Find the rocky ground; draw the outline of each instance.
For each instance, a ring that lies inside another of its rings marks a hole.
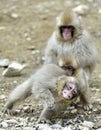
[[[1,65],[0,70],[0,130],[101,130],[101,55],[100,57],[101,49],[101,43],[100,45],[101,37],[101,1],[99,0],[54,0],[56,1],[48,0],[22,0],[24,1],[18,0],[1,0],[0,3],[0,61],[2,65],[1,60],[7,58],[6,63],[11,64],[14,60],[22,64],[27,64],[27,67],[22,71],[20,76],[6,77],[2,75],[6,68]],[[48,39],[52,32],[55,24],[55,17],[63,10],[67,8],[74,8],[80,5],[86,5],[86,7],[83,11],[83,13],[81,9],[79,12],[82,16],[85,26],[89,31],[95,39],[96,45],[99,51],[99,60],[96,68],[93,74],[91,84],[90,86],[92,94],[92,101],[94,101],[93,110],[89,111],[85,111],[80,107],[72,106],[68,107],[66,112],[65,112],[63,117],[54,119],[52,119],[53,124],[51,125],[42,123],[37,125],[35,124],[41,110],[41,106],[34,104],[32,96],[24,101],[14,106],[16,110],[17,108],[18,114],[15,116],[10,116],[6,114],[2,116],[4,108],[5,101],[6,101],[10,92],[16,85],[20,83],[25,79],[43,63],[43,56],[44,48],[46,44]]]

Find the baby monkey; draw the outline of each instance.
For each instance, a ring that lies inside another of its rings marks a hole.
[[[59,56],[57,62],[58,60],[58,65],[70,75],[71,75],[77,79],[79,83],[80,99],[83,103],[84,107],[84,109],[88,110],[92,108],[92,106],[90,102],[90,95],[89,82],[89,78],[86,71],[82,68],[78,66],[78,65],[74,56],[70,55],[67,56],[63,54]]]
[[[60,112],[67,108],[67,107],[73,100],[74,99],[79,96],[79,85],[78,81],[75,77],[67,76],[67,72],[56,65],[54,64],[48,64],[44,65],[34,74],[28,79],[24,82],[16,87],[10,94],[7,102],[5,106],[5,108],[7,112],[11,111],[10,108],[11,110],[13,106],[17,101],[22,100],[31,95],[32,94],[33,94],[34,100],[40,101],[42,103],[43,107],[43,109],[39,118],[38,121],[39,122],[44,120],[45,121],[50,121],[50,118],[54,117],[56,115],[60,114]]]

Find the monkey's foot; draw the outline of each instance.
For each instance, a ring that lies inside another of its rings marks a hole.
[[[48,119],[44,118],[42,119],[38,119],[38,122],[37,120],[36,124],[43,123],[52,124],[52,122]]]
[[[84,110],[88,111],[92,110],[93,106],[92,104],[88,104],[83,106]]]
[[[6,112],[9,116],[10,115],[12,116],[17,114],[20,113],[16,110],[6,109],[3,111],[3,116]]]

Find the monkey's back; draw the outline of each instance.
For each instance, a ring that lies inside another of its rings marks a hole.
[[[38,95],[44,93],[48,90],[51,91],[51,90],[55,92],[56,93],[53,93],[57,95],[56,88],[57,90],[56,85],[58,78],[59,77],[63,75],[65,75],[65,71],[61,69],[61,68],[54,64],[47,64],[43,66],[33,75],[34,77],[34,81],[32,87],[32,92],[35,97],[37,97],[36,92]]]

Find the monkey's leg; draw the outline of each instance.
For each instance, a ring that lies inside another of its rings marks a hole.
[[[47,107],[49,106],[44,107],[43,111],[42,111],[40,116],[37,122],[38,123],[44,121],[50,123],[52,123],[50,120],[55,117],[61,117],[62,112],[67,108],[68,104],[67,104],[62,101],[60,102],[55,103],[53,108]]]
[[[88,92],[84,93],[86,94],[81,94],[80,97],[81,102],[82,101],[84,109],[87,110],[91,110],[93,106],[91,105],[90,96]]]
[[[55,114],[56,116],[56,112],[55,109],[47,107],[43,107],[45,108],[43,109],[39,118],[37,122],[37,123],[44,122],[52,124],[50,120]]]
[[[28,80],[19,85],[13,90],[9,96],[7,103],[5,105],[5,111],[3,112],[10,111],[8,110],[12,109],[13,105],[18,101],[22,100],[31,95],[31,81],[29,78]]]

